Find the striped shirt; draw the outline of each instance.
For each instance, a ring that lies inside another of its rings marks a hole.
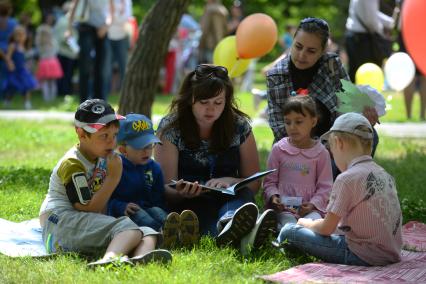
[[[289,69],[289,64],[290,56],[286,56],[267,72],[268,119],[271,128],[275,138],[274,142],[278,141],[287,135],[285,131],[283,114],[282,110],[288,97],[293,90],[293,85]],[[337,116],[337,98],[335,93],[341,89],[341,84],[340,79],[350,80],[348,75],[343,66],[337,54],[331,53],[325,53],[319,60],[319,66],[317,74],[313,76],[313,80],[308,87],[309,95],[321,102],[330,112],[331,116],[331,122],[333,122]]]
[[[370,156],[361,156],[356,158],[349,164],[348,169],[337,177],[330,196],[330,200],[327,210],[341,217],[339,227],[345,234],[346,241],[350,250],[364,261],[372,265],[384,265],[400,261],[400,255],[402,244],[402,235],[401,230],[402,216],[395,183],[394,178],[386,172],[383,168],[376,164]]]

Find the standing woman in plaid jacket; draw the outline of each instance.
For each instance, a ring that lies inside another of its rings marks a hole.
[[[286,136],[284,117],[282,111],[288,97],[299,94],[307,94],[315,100],[319,116],[319,120],[317,125],[313,132],[313,136],[318,137],[330,129],[331,126],[339,114],[337,111],[337,101],[336,92],[341,90],[341,84],[340,79],[350,80],[337,54],[325,52],[329,40],[330,32],[327,22],[318,18],[305,18],[300,23],[294,35],[294,38],[289,55],[282,59],[266,73],[267,79],[268,107],[268,116],[269,124],[273,132],[275,142]],[[376,123],[378,118],[377,113],[374,108],[366,108],[363,113],[368,119],[373,126]]]

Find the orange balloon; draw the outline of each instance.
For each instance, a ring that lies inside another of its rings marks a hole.
[[[426,26],[426,19],[425,15],[426,9],[426,1],[422,0],[405,0],[402,7],[402,26],[401,24],[403,38],[406,48],[409,54],[413,60],[420,71],[426,76],[426,58],[425,54],[426,48],[426,39],[424,31],[424,27]]]
[[[277,41],[277,27],[274,20],[268,15],[261,13],[256,13],[245,18],[239,25],[236,32],[236,37],[237,51],[240,58],[246,59],[260,57],[272,50]]]

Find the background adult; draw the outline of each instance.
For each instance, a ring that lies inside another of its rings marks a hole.
[[[202,34],[199,45],[199,63],[212,63],[214,49],[221,39],[225,37],[228,33],[227,21],[228,19],[228,10],[223,5],[220,0],[207,0],[206,6],[205,6],[203,14],[200,21],[200,25],[202,32]]]
[[[372,38],[370,34],[376,33],[384,38],[389,37],[388,33],[393,27],[395,22],[393,18],[379,11],[380,0],[350,0],[348,17],[346,23],[345,43],[347,55],[348,55],[349,75],[352,81],[355,82],[355,74],[359,66],[365,63],[374,63],[381,67],[386,53],[388,57],[391,52],[391,48],[390,43],[387,51],[383,50],[382,56],[376,56],[373,48],[372,47]]]
[[[119,77],[118,88],[120,89],[124,78],[126,65],[127,65],[128,54],[130,46],[128,27],[129,22],[132,16],[132,0],[114,0],[114,10],[111,16],[111,23],[108,28],[107,38],[106,59],[106,78],[109,78],[105,83],[106,88],[105,93],[109,93],[111,89],[111,81],[114,63],[117,63]]]
[[[216,187],[229,186],[253,174],[259,170],[259,160],[255,140],[246,114],[237,109],[234,99],[233,88],[225,67],[203,64],[197,66],[195,70],[189,73],[184,80],[180,92],[171,104],[171,110],[167,116],[162,119],[159,126],[159,136],[163,144],[155,147],[155,159],[162,167],[166,184],[172,179],[179,180],[175,189],[166,185],[166,198],[172,211],[181,211],[185,209],[191,209],[196,213],[199,219],[201,233],[216,236],[221,227],[232,218],[236,209],[246,203],[254,200],[253,196],[258,190],[259,182],[253,182],[249,186],[238,191],[236,196],[213,192],[202,192],[200,184],[205,184]]]
[[[235,0],[230,8],[230,14],[228,20],[227,26],[228,30],[228,35],[235,35],[237,30],[238,26],[243,19],[244,15],[241,2],[239,0]]]
[[[105,68],[106,58],[107,39],[106,37],[108,29],[107,19],[113,10],[113,5],[112,0],[75,0],[73,8],[72,8],[69,21],[68,34],[71,34],[72,24],[76,21],[78,25],[77,28],[79,35],[78,42],[80,47],[79,60],[79,84],[80,102],[83,102],[90,97],[102,99],[106,100],[107,98],[105,83],[108,80],[107,75],[107,69]],[[94,50],[94,59],[92,56]],[[93,85],[90,81],[93,80]],[[93,86],[93,89],[89,88]]]
[[[61,65],[63,72],[63,78],[58,79],[57,83],[58,87],[58,95],[63,96],[70,95],[74,93],[72,78],[73,79],[74,70],[76,69],[77,65],[78,54],[80,49],[78,45],[78,32],[73,26],[70,33],[67,38],[65,37],[68,26],[69,18],[70,14],[71,2],[64,2],[62,9],[63,13],[58,18],[55,24],[53,29],[55,38],[58,44],[58,59]]]

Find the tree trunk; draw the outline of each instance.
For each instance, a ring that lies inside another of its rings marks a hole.
[[[190,0],[158,0],[153,6],[147,14],[141,26],[139,37],[134,50],[130,58],[127,66],[119,103],[119,113],[124,115],[131,112],[138,113],[151,117],[151,110],[158,84],[159,75],[159,71],[164,62],[170,40],[173,37],[182,15],[189,4]]]

